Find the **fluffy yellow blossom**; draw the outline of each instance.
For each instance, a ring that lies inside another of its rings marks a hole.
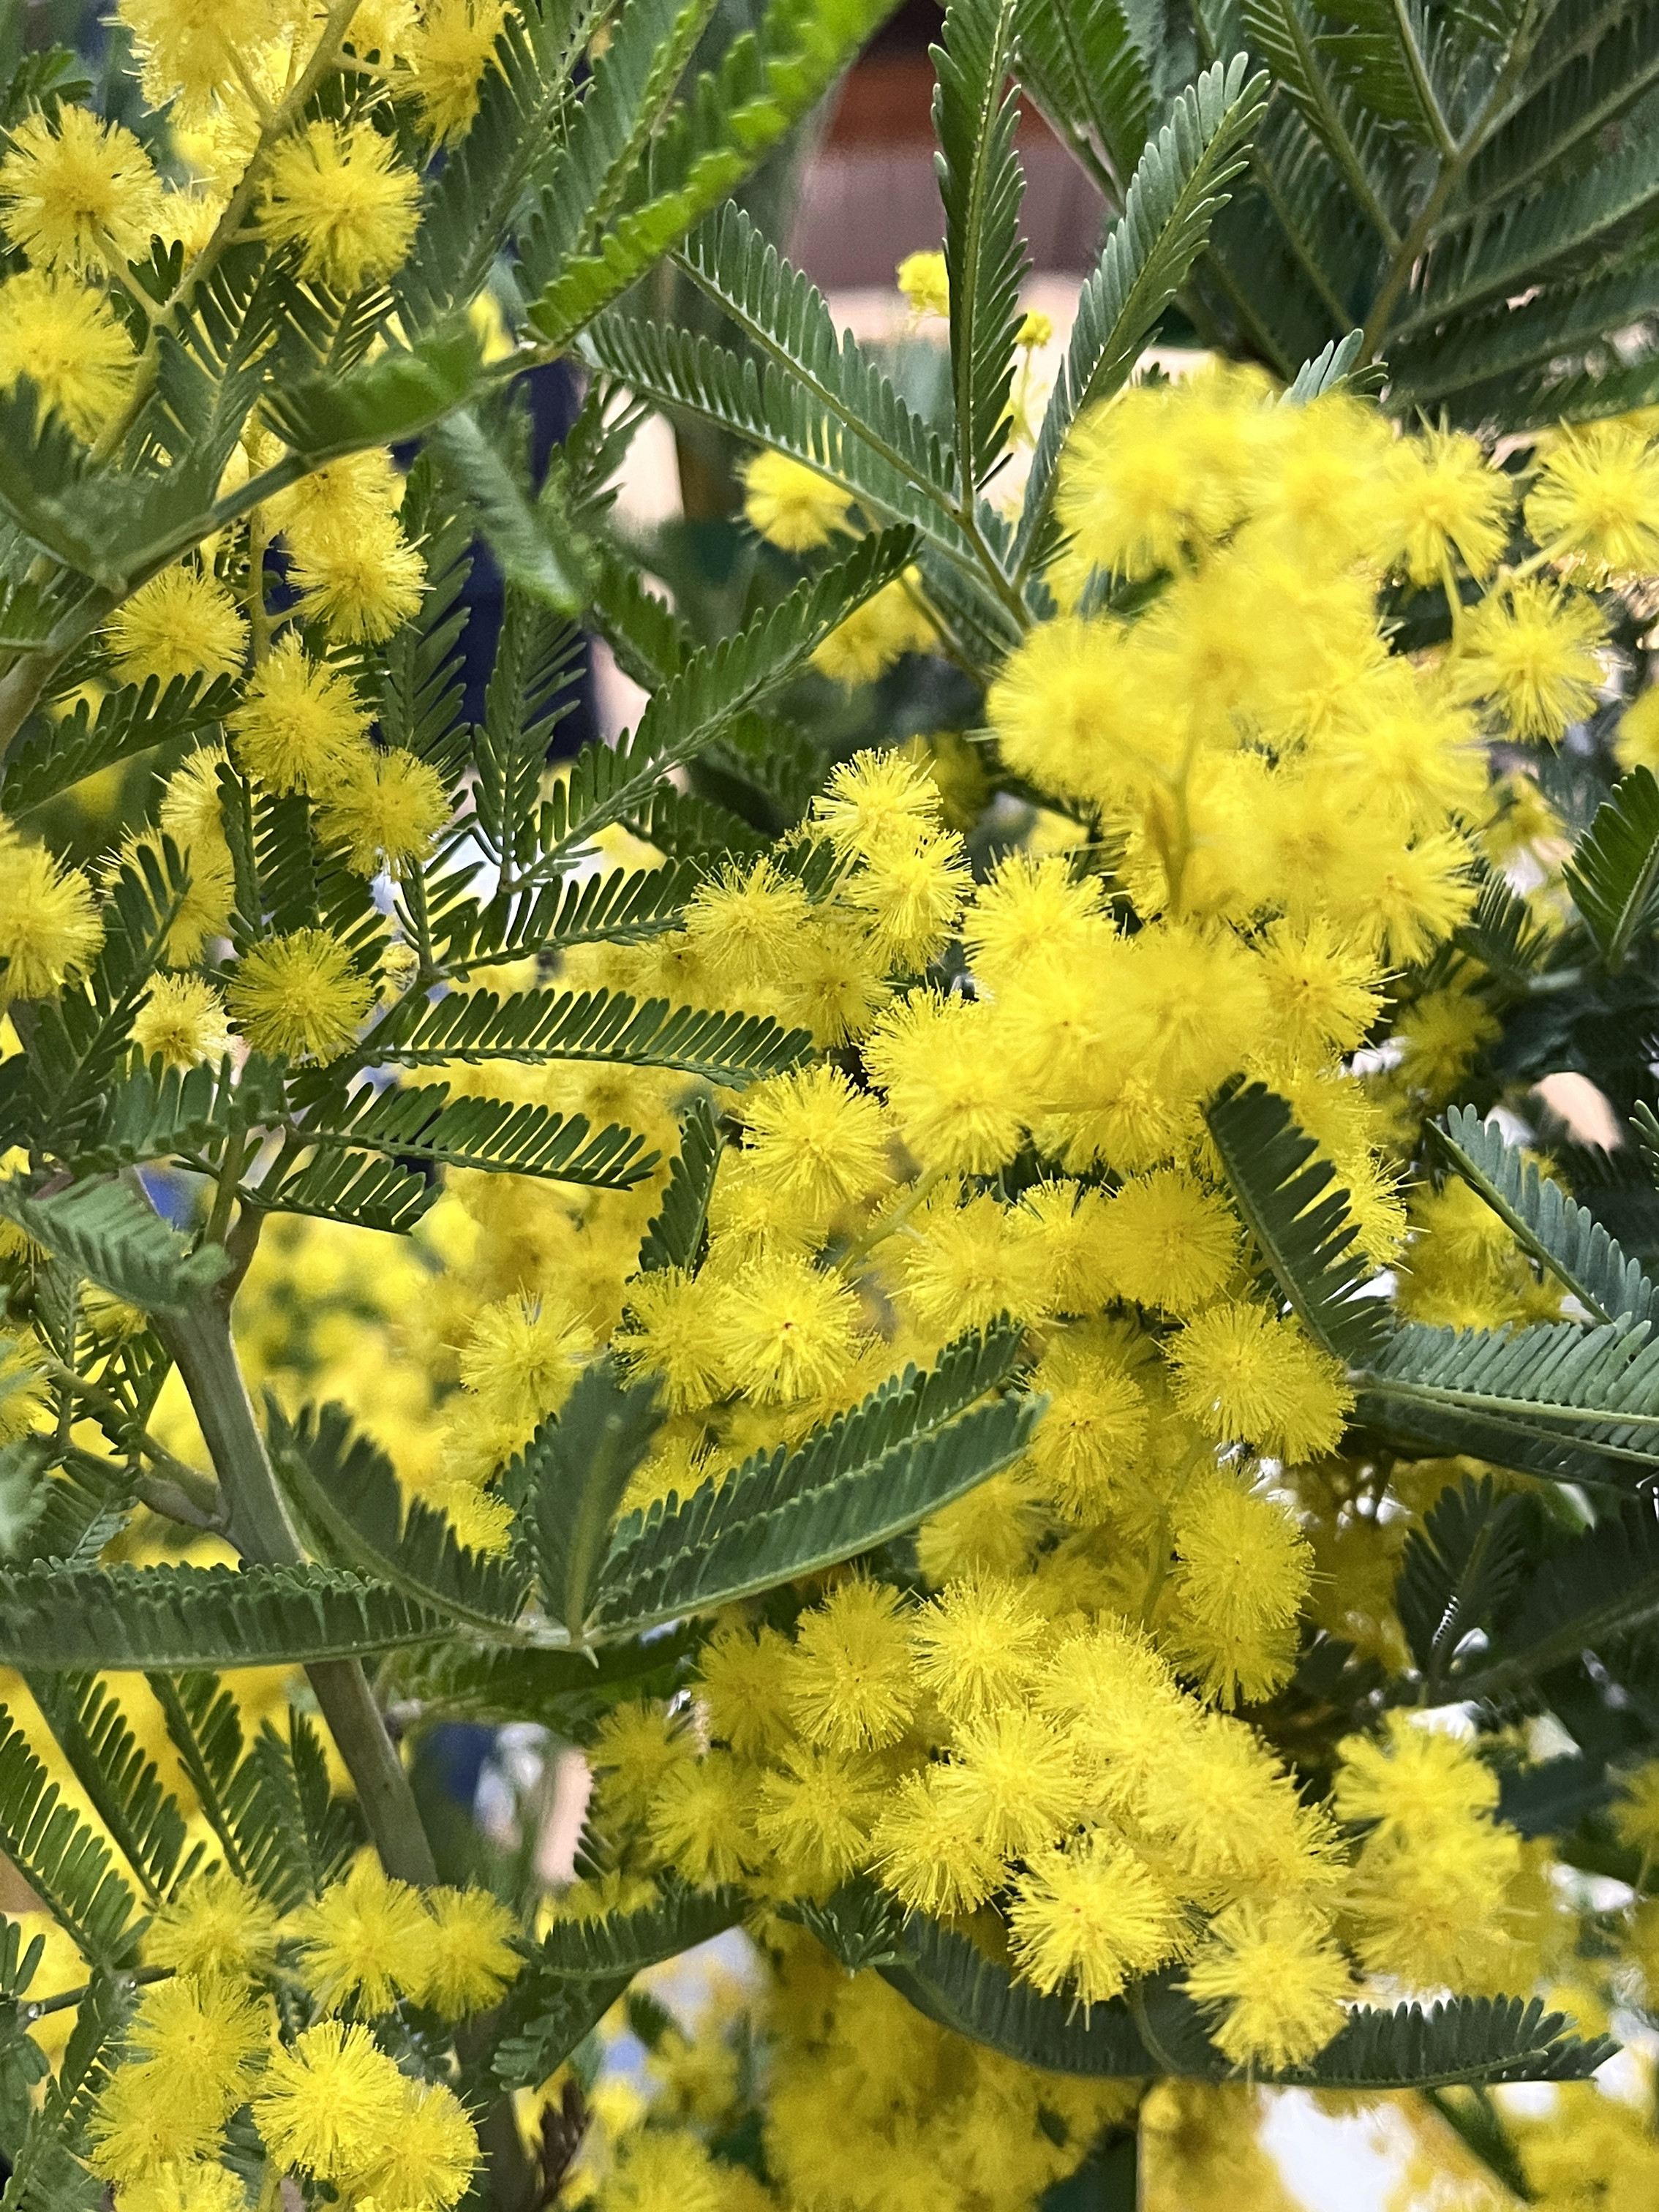
[[[355,517],[346,514],[307,522],[304,532],[290,532],[293,580],[301,595],[299,611],[305,618],[321,622],[331,638],[343,643],[381,644],[419,611],[427,576],[419,550],[408,543],[394,516],[371,514]]]
[[[373,986],[353,964],[347,949],[324,930],[307,927],[266,939],[249,948],[236,963],[228,987],[227,1001],[232,1021],[253,1048],[271,1054],[332,1060],[348,1048],[373,1004]]]
[[[927,316],[944,318],[949,314],[949,286],[945,253],[934,250],[912,252],[899,262],[896,276],[897,288],[918,319]]]
[[[144,1060],[159,1056],[167,1066],[185,1069],[205,1060],[216,1065],[230,1048],[231,1038],[223,998],[214,987],[193,976],[157,975],[132,1024],[131,1041]]]
[[[118,409],[130,389],[135,358],[130,339],[100,292],[78,283],[30,269],[0,283],[0,388],[9,390],[26,376],[37,388],[43,410],[56,410],[77,436],[88,442]]]
[[[276,243],[297,246],[301,274],[321,278],[344,298],[395,273],[407,254],[418,219],[419,181],[397,158],[396,143],[368,123],[348,125],[318,120],[277,146],[267,167],[264,210],[266,234]]]
[[[247,644],[247,622],[224,586],[189,562],[161,572],[116,610],[108,626],[109,647],[116,672],[125,682],[141,684],[153,677],[164,686],[178,677],[227,675],[240,670]]]
[[[495,45],[509,12],[505,0],[428,0],[416,25],[403,41],[422,118],[435,143],[450,145],[465,136],[478,110],[480,80],[491,60]]]
[[[160,191],[149,158],[133,135],[122,125],[101,122],[86,109],[64,104],[52,120],[39,112],[28,115],[13,131],[9,151],[0,164],[0,229],[35,265],[63,271],[100,273],[112,263],[118,265],[146,257],[151,234],[160,222]]]
[[[275,794],[304,792],[319,796],[331,792],[363,755],[369,718],[344,674],[307,658],[298,638],[289,634],[282,638],[253,672],[241,701],[228,721],[238,762],[248,775]]]
[[[25,842],[5,818],[0,816],[0,1008],[14,998],[37,998],[56,991],[66,981],[84,973],[103,943],[103,927],[90,885],[80,870],[60,864],[44,847]]]
[[[443,781],[434,768],[403,747],[374,750],[364,748],[346,761],[328,785],[317,811],[321,836],[344,847],[349,866],[357,873],[370,877],[384,870],[396,878],[429,856],[438,833],[448,817],[450,803]]]
[[[764,538],[786,551],[798,554],[828,544],[833,533],[847,526],[849,503],[847,493],[818,472],[784,454],[762,452],[744,466],[744,515],[753,528]]]

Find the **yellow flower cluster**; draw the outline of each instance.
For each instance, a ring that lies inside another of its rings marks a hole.
[[[452,2021],[490,2005],[518,1971],[511,1914],[483,1891],[434,1888],[421,1893],[386,1877],[368,1856],[284,1924],[258,1894],[222,1870],[194,1877],[155,1916],[145,1941],[146,1965],[163,1976],[144,1991],[91,2120],[92,2171],[114,2185],[118,2212],[165,2212],[168,2205],[234,2203],[222,2160],[225,2123],[247,2103],[276,2172],[293,2171],[396,2212],[447,2212],[464,2191],[477,2162],[477,2134],[464,2106],[447,2085],[406,2075],[366,2024],[404,2001]],[[311,1996],[311,2024],[282,2035],[270,1992],[274,1978],[293,1978]]]

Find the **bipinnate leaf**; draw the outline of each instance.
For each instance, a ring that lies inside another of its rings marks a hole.
[[[1018,220],[1025,179],[1013,143],[1019,116],[1018,91],[1010,80],[1018,61],[1017,27],[1024,11],[1021,0],[949,0],[939,44],[932,49],[937,77],[932,112],[939,149],[934,160],[944,205],[958,471],[965,499],[973,500],[991,473],[1004,449],[1021,284],[1028,263]]]
[[[1316,1158],[1316,1143],[1297,1127],[1286,1102],[1259,1083],[1230,1087],[1209,1108],[1206,1116],[1238,1213],[1278,1286],[1316,1343],[1337,1358],[1363,1364],[1387,1337],[1388,1310],[1380,1299],[1359,1297],[1366,1273],[1353,1248],[1357,1233],[1331,1164]]]
[[[120,1182],[81,1183],[48,1194],[29,1194],[13,1182],[0,1182],[0,1214],[73,1270],[145,1311],[167,1311],[187,1304],[216,1282],[228,1263],[222,1248],[209,1245],[193,1254],[139,1194]]]
[[[448,1632],[447,1619],[395,1589],[347,1571],[317,1565],[224,1567],[112,1565],[73,1569],[51,1561],[0,1569],[0,1664],[44,1669],[175,1672],[356,1657],[441,1638]]]
[[[1012,1462],[1025,1448],[1044,1401],[998,1391],[1014,1374],[1022,1332],[1003,1324],[949,1346],[925,1374],[912,1367],[889,1379],[857,1407],[811,1434],[798,1448],[759,1453],[720,1480],[711,1477],[686,1501],[675,1495],[621,1522],[604,1564],[586,1633],[607,1641],[681,1614],[710,1608],[812,1572],[884,1543]]]
[[[1646,766],[1638,766],[1617,785],[1609,799],[1600,808],[1565,865],[1565,874],[1571,896],[1607,968],[1617,969],[1624,963],[1638,934],[1650,929],[1659,913],[1659,781]]]
[[[690,1889],[671,1876],[653,1902],[635,1911],[583,1921],[556,1921],[530,1954],[529,1962],[503,2001],[496,2019],[497,2039],[477,2071],[480,2081],[510,2088],[535,2086],[568,2054],[623,1992],[635,1975],[732,1928],[751,1909],[752,1899],[740,1888]]]
[[[580,1642],[619,1506],[631,1478],[646,1456],[663,1419],[653,1379],[626,1384],[608,1356],[586,1367],[562,1409],[542,1423],[531,1442],[501,1475],[502,1490],[516,1504],[534,1558],[544,1606],[552,1617],[564,1625],[573,1641]]]
[[[288,389],[268,392],[262,404],[270,422],[309,470],[367,447],[396,443],[415,438],[467,403],[482,384],[483,368],[480,342],[464,316],[417,340],[413,347],[392,346],[343,375],[321,373],[298,380]]]
[[[1534,1527],[1533,1502],[1523,1491],[1498,1492],[1492,1476],[1448,1488],[1406,1542],[1395,1591],[1395,1607],[1413,1658],[1432,1695],[1452,1674],[1454,1661],[1468,1637],[1491,1631],[1495,1611],[1511,1594],[1528,1565],[1528,1540]]]
[[[1377,1346],[1358,1376],[1358,1418],[1418,1457],[1457,1452],[1550,1479],[1626,1489],[1659,1475],[1659,1347],[1646,1323],[1620,1320],[1606,1326],[1551,1323],[1499,1330],[1464,1331],[1408,1323]]]
[[[354,1429],[348,1409],[336,1403],[306,1408],[292,1421],[272,1395],[267,1393],[267,1426],[272,1468],[332,1560],[402,1592],[415,1603],[479,1633],[511,1639],[523,1607],[529,1576],[520,1562],[471,1552],[459,1542],[445,1515],[417,1498],[404,1498],[391,1462],[370,1437]]]
[[[115,1869],[107,1844],[66,1804],[9,1710],[0,1705],[0,1846],[18,1873],[94,1967],[118,1968],[133,1963],[138,1930],[132,1925],[137,1903],[131,1888]]]
[[[915,1912],[902,1927],[903,1964],[878,1966],[883,1977],[931,2019],[1026,2065],[1057,2072],[1107,2078],[1167,2075],[1220,2081],[1235,2070],[1205,2034],[1197,2009],[1166,1975],[1142,1984],[1135,1995],[1158,2050],[1149,2051],[1130,2006],[1119,1997],[1082,2011],[1062,1991],[1046,1996],[981,1952],[970,1939]],[[1548,2012],[1540,1999],[1461,1997],[1429,2007],[1404,2003],[1391,2010],[1356,2006],[1334,2039],[1305,2065],[1255,2075],[1266,2081],[1381,2092],[1474,2082],[1585,2080],[1619,2047],[1607,2038],[1577,2039],[1564,2014]]]
[[[658,1211],[648,1224],[639,1252],[639,1269],[644,1273],[672,1267],[694,1267],[703,1242],[709,1203],[724,1146],[712,1101],[707,1096],[698,1098],[684,1115],[681,1127],[681,1147],[672,1164]]]
[[[1576,1298],[1594,1322],[1650,1319],[1656,1289],[1636,1260],[1626,1254],[1599,1220],[1504,1139],[1499,1128],[1469,1108],[1453,1108],[1426,1130],[1431,1144],[1506,1224],[1527,1254]]]

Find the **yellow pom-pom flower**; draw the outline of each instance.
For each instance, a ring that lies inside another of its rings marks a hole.
[[[246,1975],[263,1971],[274,1960],[279,1916],[260,1893],[222,1869],[194,1876],[152,1916],[143,1942],[147,1963],[201,1977]]]
[[[1449,676],[1458,696],[1470,700],[1489,698],[1503,711],[1516,737],[1559,738],[1571,722],[1588,711],[1605,678],[1595,651],[1605,634],[1602,618],[1589,598],[1561,590],[1538,579],[1528,579],[1486,599],[1466,619]]]
[[[132,1024],[131,1042],[145,1060],[159,1056],[167,1066],[185,1069],[205,1061],[217,1065],[230,1048],[231,1040],[224,1000],[215,988],[197,977],[158,974],[151,982],[145,1000]]]
[[[403,41],[422,118],[434,143],[447,146],[465,137],[478,111],[480,82],[493,57],[495,45],[509,13],[504,0],[428,0],[416,25]]]
[[[712,1347],[730,1384],[762,1404],[784,1403],[830,1391],[845,1377],[858,1348],[860,1317],[857,1301],[849,1286],[787,1252],[762,1259],[731,1283],[723,1284],[713,1324]]]
[[[1577,556],[1598,580],[1614,574],[1651,576],[1659,568],[1659,444],[1631,423],[1613,421],[1565,427],[1544,454],[1525,507],[1526,524],[1535,541],[1559,559]]]
[[[323,2180],[337,2180],[363,2173],[386,2153],[405,2117],[407,2084],[392,2060],[381,2051],[366,2027],[330,2020],[304,2031],[292,2043],[274,2048],[252,2108],[254,2122],[270,2153],[285,2166],[298,2168]]]
[[[52,120],[39,111],[26,117],[12,132],[10,148],[0,166],[0,230],[38,266],[75,273],[101,274],[112,264],[119,266],[144,256],[160,219],[160,191],[149,157],[123,125],[101,122],[86,108],[60,105]]]
[[[418,220],[419,180],[398,161],[396,143],[367,123],[346,125],[318,119],[277,146],[268,164],[264,207],[265,234],[275,243],[297,246],[301,275],[323,278],[341,297],[351,297],[370,282],[382,281],[398,270],[408,252]]]
[[[510,1941],[516,1925],[513,1915],[484,1889],[428,1889],[426,1911],[431,1912],[431,1928],[425,1939],[425,1977],[420,1984],[420,1999],[445,2020],[459,2020],[494,2002],[518,1972],[520,1959]]]
[[[333,1884],[295,1917],[295,1930],[301,1946],[305,1978],[323,2009],[334,2011],[353,1998],[363,2013],[374,2014],[387,2010],[398,1993],[418,1993],[429,1979],[432,1926],[418,1891],[385,1875],[371,1853],[360,1855],[343,1880]]]
[[[369,718],[345,675],[307,657],[297,636],[285,635],[252,673],[240,703],[228,720],[237,760],[246,774],[275,794],[305,793],[319,796],[331,792],[363,757]]]
[[[254,1048],[274,1054],[332,1060],[350,1047],[374,1001],[373,984],[356,969],[346,949],[323,930],[307,927],[262,941],[248,949],[236,963],[227,988],[228,1010],[235,1026]]]
[[[1064,1988],[1073,1992],[1085,2008],[1117,1996],[1131,1977],[1146,1973],[1177,1953],[1185,1931],[1176,1900],[1154,1872],[1131,1851],[1100,1832],[1084,1848],[1038,1855],[1018,1880],[1009,1915],[1010,1942],[1022,1972],[1045,1994]]]
[[[4,818],[0,817],[0,1010],[14,998],[33,999],[56,992],[64,982],[85,972],[103,943],[103,928],[90,885],[79,870],[58,862],[44,847],[24,842]]]
[[[290,531],[291,579],[301,595],[298,611],[304,619],[320,622],[333,640],[347,644],[381,644],[419,611],[427,577],[419,550],[408,543],[394,515],[308,521],[304,532]]]
[[[817,471],[788,456],[763,452],[748,461],[744,470],[745,518],[758,534],[784,551],[796,553],[812,550],[828,544],[833,533],[848,527],[849,495]]]
[[[383,870],[396,879],[430,855],[436,836],[450,813],[444,781],[432,766],[404,748],[373,750],[365,748],[352,757],[329,786],[318,807],[318,827],[324,840],[344,847],[349,866],[357,874],[372,877]]]
[[[938,250],[914,252],[898,264],[896,274],[896,287],[917,318],[929,316],[948,318],[950,306],[948,273],[945,254]]]
[[[844,1583],[801,1620],[786,1677],[786,1703],[795,1725],[809,1741],[839,1753],[878,1747],[895,1741],[908,1723],[916,1700],[908,1632],[897,1590],[881,1583],[855,1579]]]
[[[99,291],[70,279],[61,280],[45,270],[26,270],[0,284],[0,389],[11,390],[22,377],[30,379],[39,392],[43,411],[56,411],[80,439],[90,441],[119,409],[131,387],[135,359],[131,340]]]
[[[1246,1441],[1262,1451],[1294,1461],[1335,1447],[1352,1398],[1339,1365],[1290,1324],[1279,1322],[1262,1307],[1245,1302],[1223,1300],[1188,1321],[1170,1346],[1177,1406],[1221,1441]]]
[[[1352,1978],[1347,1964],[1330,1941],[1323,1919],[1297,1900],[1286,1899],[1263,1904],[1248,1899],[1229,1907],[1212,1922],[1184,1978],[1185,1990],[1214,2019],[1211,2033],[1218,2048],[1236,2065],[1281,2069],[1306,2063],[1341,2028],[1346,2016],[1341,2001],[1351,1993]]]
[[[179,677],[228,675],[241,669],[247,643],[246,620],[224,586],[191,562],[162,571],[124,603],[111,617],[107,633],[112,665],[124,682],[141,684],[153,677],[164,686]]]

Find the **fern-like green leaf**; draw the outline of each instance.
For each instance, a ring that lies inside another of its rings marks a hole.
[[[1503,1331],[1460,1331],[1409,1323],[1377,1346],[1358,1379],[1359,1419],[1410,1443],[1417,1455],[1460,1452],[1550,1478],[1627,1487],[1659,1472],[1659,1341],[1650,1341],[1648,1324],[1620,1321],[1601,1328],[1560,1322]]]
[[[8,1709],[0,1705],[0,1848],[93,1966],[114,1970],[133,1963],[139,1929],[134,1923],[136,1901],[131,1889],[115,1869],[106,1844],[66,1805]]]
[[[481,1633],[511,1638],[522,1610],[529,1577],[520,1564],[470,1552],[458,1541],[445,1515],[416,1498],[404,1501],[392,1464],[368,1437],[353,1430],[350,1414],[337,1403],[305,1408],[296,1422],[289,1419],[273,1397],[267,1398],[267,1425],[271,1460],[279,1479],[326,1551],[341,1565],[400,1591],[416,1606]]]
[[[0,1182],[0,1214],[75,1271],[146,1311],[167,1311],[186,1304],[216,1281],[227,1265],[223,1250],[215,1245],[190,1255],[185,1243],[137,1193],[121,1182],[88,1182],[45,1196],[27,1194],[14,1183]]]
[[[455,495],[471,514],[510,586],[567,618],[578,613],[586,602],[587,585],[580,548],[566,532],[550,526],[551,507],[530,497],[498,439],[484,428],[472,410],[462,406],[446,416],[429,434],[429,447],[441,459]]]
[[[1079,156],[1100,185],[1109,206],[1118,206],[1144,148],[1155,105],[1152,79],[1121,0],[1045,0],[1045,4],[1027,9],[1020,24],[1020,76],[1057,135]]]
[[[722,1084],[744,1084],[794,1064],[811,1046],[806,1031],[785,1031],[770,1018],[692,1008],[672,1008],[661,999],[638,1003],[624,994],[524,992],[500,999],[491,991],[477,991],[411,1009],[412,1019],[376,1033],[373,1052],[380,1063],[415,1066],[459,1060],[513,1060],[537,1063],[551,1059],[614,1061],[629,1065],[672,1067]]]
[[[633,1912],[587,1920],[556,1922],[536,1946],[529,1972],[577,1980],[595,1981],[630,1977],[708,1940],[740,1922],[752,1909],[753,1900],[738,1887],[692,1889],[671,1878],[653,1903]]]
[[[1626,1254],[1599,1220],[1504,1140],[1499,1129],[1469,1108],[1453,1108],[1428,1130],[1435,1146],[1507,1225],[1526,1252],[1579,1301],[1593,1321],[1607,1323],[1620,1316],[1644,1322],[1652,1314],[1656,1289],[1635,1260]]]
[[[437,1178],[380,1153],[324,1146],[308,1152],[295,1168],[273,1175],[256,1188],[244,1186],[238,1193],[244,1201],[269,1212],[291,1213],[397,1235],[409,1235],[441,1194]]]
[[[363,1090],[351,1096],[337,1115],[308,1120],[302,1133],[307,1142],[327,1147],[374,1148],[403,1162],[529,1176],[605,1189],[628,1189],[652,1171],[658,1155],[643,1153],[643,1139],[613,1124],[594,1135],[584,1116],[562,1116],[545,1107],[465,1095],[451,1100],[447,1084]]]
[[[1319,31],[1307,0],[1243,0],[1241,21],[1253,47],[1270,64],[1276,80],[1318,137],[1365,217],[1392,252],[1400,243],[1396,221],[1401,161],[1383,124],[1363,106],[1350,87],[1331,68],[1321,48]]]
[[[534,1557],[544,1607],[577,1638],[588,1614],[617,1514],[630,1479],[643,1462],[663,1419],[653,1379],[625,1385],[608,1357],[586,1367],[561,1411],[541,1423],[532,1439],[501,1476],[501,1490],[517,1506]]]
[[[1620,782],[1577,846],[1564,871],[1572,897],[1607,967],[1621,967],[1637,936],[1651,928],[1659,915],[1659,781],[1647,767],[1639,765]]]
[[[850,334],[838,334],[823,299],[805,276],[785,261],[739,210],[730,206],[688,239],[677,263],[747,340],[749,356],[741,360],[707,338],[669,326],[607,315],[587,335],[592,358],[658,405],[691,413],[746,441],[786,453],[817,469],[883,521],[910,524],[969,580],[981,577],[976,552],[957,520],[955,457],[941,446],[937,432],[910,410]]]
[[[368,447],[415,439],[471,400],[483,384],[483,366],[478,337],[464,317],[417,341],[414,347],[391,347],[342,376],[322,374],[299,380],[286,390],[267,388],[262,405],[271,425],[300,458],[289,472],[296,475]]]
[[[700,1097],[687,1112],[682,1121],[680,1152],[675,1158],[658,1212],[647,1225],[638,1255],[641,1273],[673,1267],[694,1268],[704,1241],[708,1206],[724,1146],[712,1101]]]
[[[1023,0],[948,0],[940,42],[933,51],[937,76],[933,112],[939,151],[936,164],[945,216],[945,253],[949,279],[950,327],[959,480],[964,501],[974,501],[1003,454],[1021,285],[1028,264],[1018,221],[1025,179],[1013,144],[1020,111],[1018,91],[1009,82],[1018,57],[1016,30]]]
[[[738,716],[800,673],[823,639],[851,613],[903,571],[914,550],[913,533],[902,528],[863,539],[845,561],[812,577],[738,633],[697,653],[651,698],[630,740],[586,746],[543,811],[535,875],[553,874],[585,853],[601,828],[638,820],[673,770],[688,763],[724,732]]]
[[[459,902],[437,933],[440,969],[448,976],[462,976],[473,968],[552,953],[586,944],[642,942],[678,927],[704,872],[696,865],[679,863],[655,869],[606,871],[503,894],[486,906]]]
[[[351,1572],[314,1565],[264,1567],[118,1566],[66,1571],[57,1562],[0,1570],[0,1663],[41,1669],[176,1672],[356,1657],[441,1637],[445,1620],[395,1590]]]
[[[1249,140],[1266,108],[1267,81],[1241,56],[1206,71],[1176,100],[1168,121],[1142,154],[1119,220],[1081,294],[1065,362],[1044,419],[1028,480],[1018,541],[1022,559],[1036,559],[1046,548],[1046,530],[1060,455],[1071,425],[1084,409],[1110,396],[1126,382],[1149,335],[1206,241],[1214,216],[1227,199],[1225,188],[1243,167]]]
[[[1288,1103],[1258,1083],[1226,1091],[1208,1110],[1207,1118],[1240,1217],[1280,1290],[1315,1340],[1339,1358],[1364,1364],[1386,1338],[1389,1317],[1381,1300],[1361,1297],[1366,1273],[1353,1248],[1356,1230],[1347,1213],[1346,1192],[1333,1188],[1334,1169],[1316,1158],[1316,1142],[1298,1130]]]
[[[155,1763],[140,1747],[118,1701],[95,1678],[28,1671],[26,1675],[32,1696],[97,1815],[115,1841],[152,1906],[157,1905],[201,1857],[199,1846],[183,1866],[187,1830],[179,1805],[162,1785]]]
[[[112,1094],[88,1141],[77,1148],[75,1163],[77,1177],[110,1172],[140,1163],[179,1157],[211,1167],[230,1131],[278,1119],[285,1106],[279,1065],[261,1055],[251,1054],[239,1079],[228,1058],[216,1067],[204,1061],[186,1070],[166,1066],[160,1060],[133,1067]]]
[[[925,1375],[912,1368],[890,1379],[856,1408],[813,1433],[797,1449],[759,1453],[719,1483],[711,1477],[685,1502],[675,1496],[625,1520],[615,1533],[588,1624],[567,1624],[599,1640],[632,1633],[681,1613],[704,1610],[839,1562],[892,1538],[1012,1462],[1025,1447],[1042,1403],[1012,1394],[975,1405],[1010,1377],[1019,1351],[1020,1333],[1005,1328],[957,1340]]]
[[[8,2146],[11,2171],[0,2202],[4,2212],[93,2212],[103,2194],[100,2185],[81,2162],[93,2108],[115,2064],[118,2040],[131,2013],[136,1994],[130,1978],[110,1972],[100,1965],[94,1967],[59,2064],[38,2106],[31,2112],[21,2143]]]
[[[186,675],[166,683],[153,676],[140,685],[124,685],[106,693],[95,704],[82,697],[60,721],[41,716],[27,724],[8,757],[0,789],[0,804],[13,816],[45,802],[85,778],[162,744],[191,738],[221,721],[235,700],[236,687],[232,678]]]
[[[1523,1492],[1510,1491],[1499,1494],[1491,1476],[1445,1490],[1419,1527],[1407,1536],[1395,1590],[1395,1605],[1410,1650],[1432,1701],[1451,1675],[1459,1649],[1471,1634],[1490,1630],[1494,1610],[1510,1596],[1526,1567],[1531,1503]]]
[[[1441,1691],[1441,1699],[1475,1699],[1495,1705],[1523,1694],[1557,1668],[1577,1663],[1582,1655],[1650,1636],[1659,1620],[1659,1510],[1650,1490],[1634,1498],[1539,1565],[1528,1580],[1523,1595],[1498,1624],[1484,1664],[1469,1666]]]
[[[524,289],[535,294],[529,317],[544,340],[562,346],[710,211],[726,202],[738,185],[815,103],[890,10],[892,0],[769,0],[755,30],[732,40],[717,70],[698,78],[653,138],[647,160],[635,165],[621,211],[592,251],[568,259],[538,289],[533,266]]]
[[[164,1717],[167,1731],[230,1870],[285,1913],[315,1896],[355,1845],[356,1826],[347,1808],[331,1796],[319,1740],[308,1717],[291,1710],[286,1743],[269,1721],[261,1723],[252,1747],[246,1749],[235,1694],[209,1672],[177,1674],[151,1674],[146,1678]]]

